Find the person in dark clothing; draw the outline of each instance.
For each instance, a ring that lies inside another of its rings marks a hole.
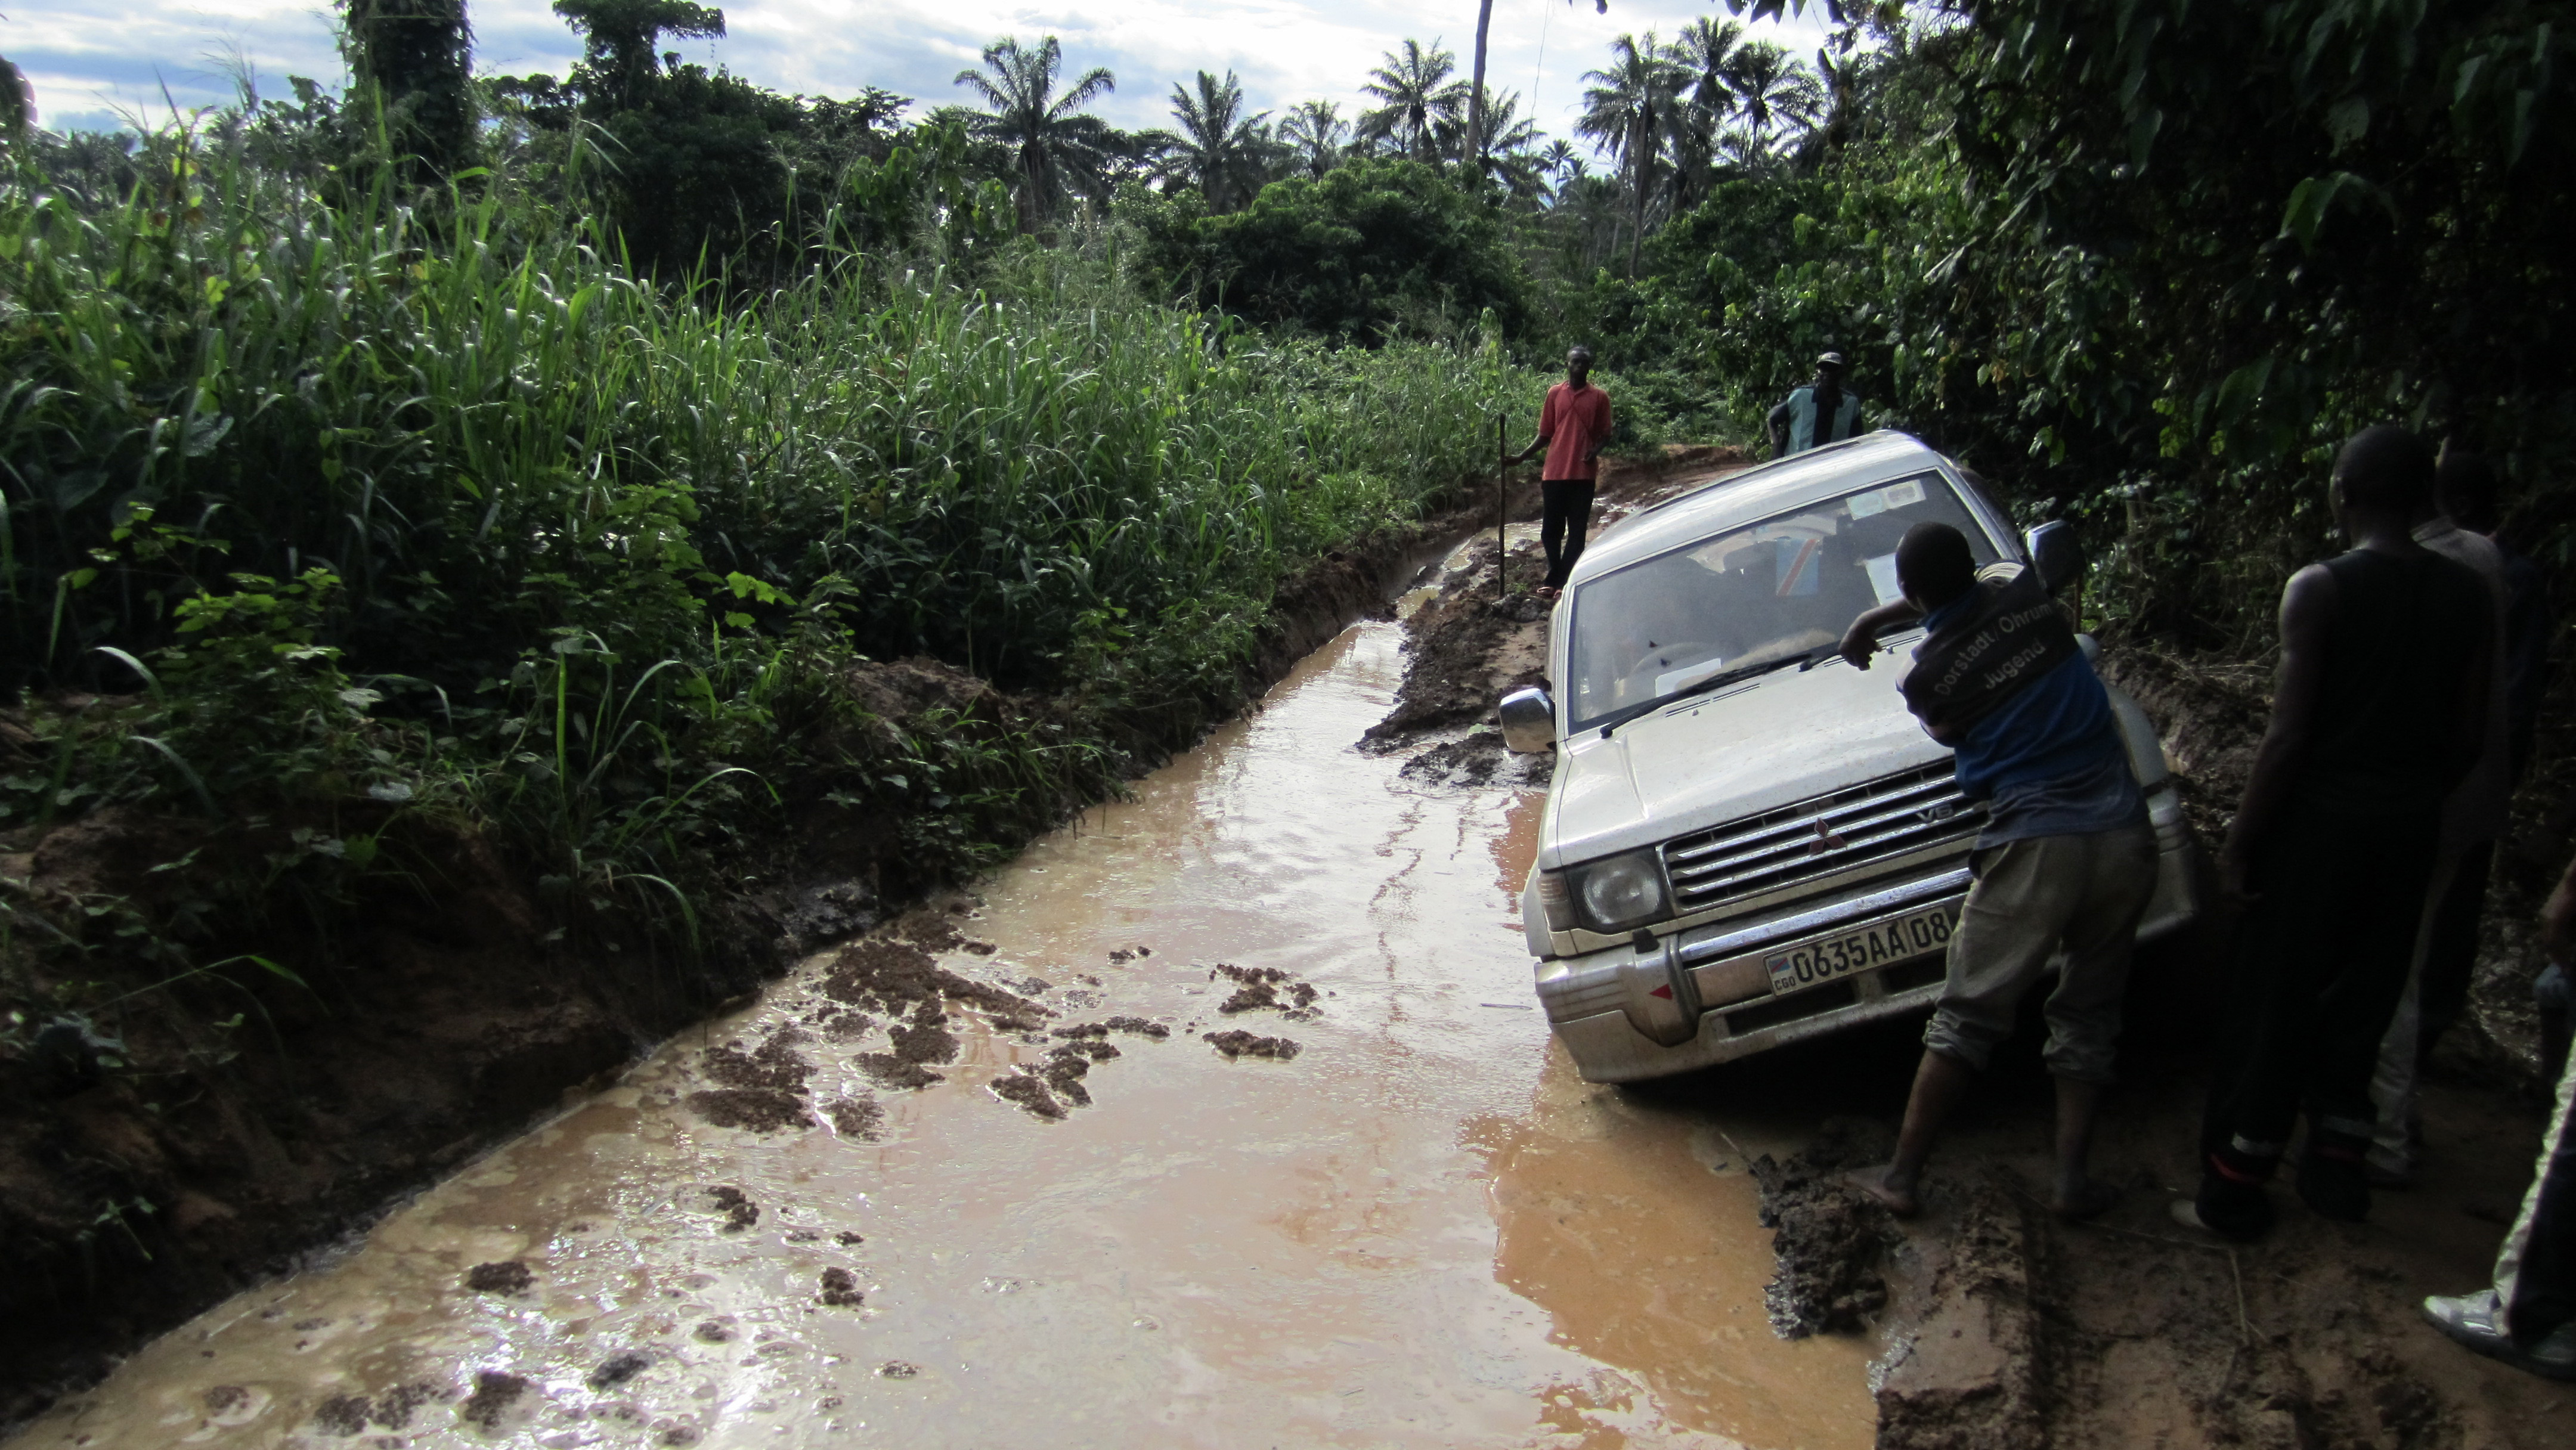
[[[2543,1137],[2535,1179],[2497,1255],[2493,1287],[2463,1296],[2429,1296],[2421,1309],[2436,1328],[2466,1347],[2539,1375],[2562,1381],[2576,1380],[2576,1121],[2576,1073],[2563,1059],[2558,1068],[2555,1106]],[[2576,862],[2572,862],[2543,910],[2541,941],[2554,969],[2562,972],[2576,950]]]
[[[1537,595],[1555,599],[1583,551],[1594,498],[1599,457],[1610,437],[1613,422],[1607,393],[1588,383],[1594,357],[1588,348],[1577,346],[1568,353],[1566,382],[1552,386],[1545,398],[1537,438],[1512,461],[1523,462],[1545,450],[1546,458],[1542,474],[1543,507],[1541,541],[1550,567]]]
[[[2500,533],[2500,492],[2495,472],[2482,456],[2446,447],[2439,461],[2438,486],[2442,508],[2459,529],[2485,537],[2500,556],[2506,594],[2502,671],[2504,708],[2505,785],[2517,785],[2529,764],[2546,673],[2548,639],[2552,623],[2544,573],[2537,564],[2511,547]],[[2421,985],[2421,1025],[2416,1045],[2418,1060],[2429,1060],[2437,1041],[2464,1013],[2478,945],[2478,930],[2492,869],[2495,841],[2492,836],[2467,846],[2429,926]]]
[[[2372,1188],[2410,1188],[2422,1139],[2418,1085],[2426,1053],[2426,998],[2454,984],[2463,1001],[2474,958],[2476,930],[2495,844],[2508,822],[2510,797],[2505,680],[2501,669],[2490,671],[2485,732],[2478,760],[2445,802],[2435,867],[2418,933],[2409,983],[2384,1037],[2371,1088],[2379,1123],[2364,1162]],[[2418,544],[2478,573],[2490,592],[2491,656],[2501,659],[2506,641],[2508,585],[2501,551],[2489,538],[2459,526],[2434,498],[2425,500],[2411,534]]]
[[[2176,1219],[2243,1241],[2261,1237],[2274,1218],[2264,1187],[2285,1155],[2293,1124],[2304,1110],[2310,1127],[2294,1185],[2320,1215],[2357,1222],[2371,1203],[2363,1159],[2376,1122],[2369,1086],[2381,1042],[2405,987],[2436,854],[2444,802],[2484,745],[2493,630],[2492,597],[2478,574],[2419,545],[2410,526],[2435,487],[2433,451],[2405,429],[2380,425],[2353,436],[2336,456],[2330,498],[2349,551],[2296,573],[2282,592],[2282,656],[2271,717],[2218,862],[2223,891],[2246,908],[2236,934],[2214,1086],[2203,1121],[2200,1188],[2194,1200],[2173,1205]]]
[[[2101,1100],[2112,1078],[2132,947],[2157,879],[2157,846],[2110,700],[2061,611],[2030,570],[1979,578],[1965,537],[1950,524],[1916,523],[1898,543],[1893,561],[1903,598],[1860,614],[1838,647],[1845,659],[1865,670],[1882,631],[1922,616],[1927,633],[1899,690],[1928,733],[1953,749],[1960,794],[1990,804],[1971,864],[1974,878],[1949,939],[1945,978],[1890,1165],[1853,1174],[1850,1181],[1902,1218],[1918,1211],[1917,1184],[1939,1130],[2014,1026],[2018,1004],[2042,979],[2062,946],[2064,964],[2046,998],[2046,1061],[2057,1082],[2057,1171],[2050,1207],[2063,1218],[2079,1221],[2107,1210],[2116,1194],[2088,1174],[2089,1147]]]
[[[1774,458],[1786,457],[1828,443],[1847,439],[1857,435],[1862,399],[1844,386],[1846,363],[1842,353],[1828,351],[1817,358],[1815,378],[1806,386],[1795,390],[1769,413],[1767,423]]]

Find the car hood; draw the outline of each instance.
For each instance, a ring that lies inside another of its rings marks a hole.
[[[1807,671],[1789,668],[1666,707],[1618,727],[1607,741],[1593,728],[1561,744],[1540,866],[1551,869],[1667,839],[1949,757],[1949,750],[1931,740],[1905,708],[1896,687],[1907,659],[1883,653],[1866,672],[1834,659]]]

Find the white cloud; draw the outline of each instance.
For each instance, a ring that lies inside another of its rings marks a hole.
[[[1472,0],[1130,0],[1120,5],[1015,3],[1011,0],[891,0],[862,7],[833,0],[747,0],[725,6],[729,36],[679,46],[691,60],[723,65],[760,84],[807,94],[845,95],[876,84],[934,106],[964,97],[950,82],[994,37],[1058,35],[1069,72],[1105,64],[1118,75],[1118,90],[1097,109],[1121,126],[1166,125],[1169,90],[1201,69],[1238,72],[1256,106],[1276,108],[1317,95],[1357,108],[1367,71],[1406,37],[1443,43],[1469,65],[1477,10]],[[235,48],[254,63],[265,93],[280,93],[286,74],[340,75],[329,10],[305,0],[48,0],[45,10],[14,9],[0,26],[0,51],[29,71],[47,122],[114,109],[162,114],[162,86],[183,106],[216,103],[231,94],[220,59]],[[1690,19],[1723,7],[1672,0],[1612,0],[1609,14],[1597,14],[1589,0],[1494,0],[1488,81],[1496,90],[1518,92],[1544,131],[1570,135],[1584,71],[1601,65],[1614,35],[1651,29],[1668,38]],[[493,72],[563,71],[578,54],[578,41],[542,0],[485,0],[472,6],[479,68]],[[1756,29],[1803,53],[1815,48],[1822,26],[1807,18]]]

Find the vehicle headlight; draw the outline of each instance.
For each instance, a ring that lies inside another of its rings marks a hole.
[[[1661,865],[1652,848],[1612,857],[1578,868],[1575,894],[1590,928],[1605,932],[1618,932],[1661,916],[1667,907]]]

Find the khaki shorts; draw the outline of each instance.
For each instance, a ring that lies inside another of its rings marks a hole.
[[[2044,974],[2055,950],[2065,947],[2064,968],[2046,1003],[2046,1063],[2056,1076],[2092,1083],[2111,1082],[2135,931],[2153,894],[2158,867],[2154,832],[2144,823],[2103,832],[2030,838],[1981,849],[1971,858],[1976,876],[1949,944],[1945,985],[1925,1037],[1926,1047],[1984,1070],[1994,1047],[2010,1035],[2021,999]]]

